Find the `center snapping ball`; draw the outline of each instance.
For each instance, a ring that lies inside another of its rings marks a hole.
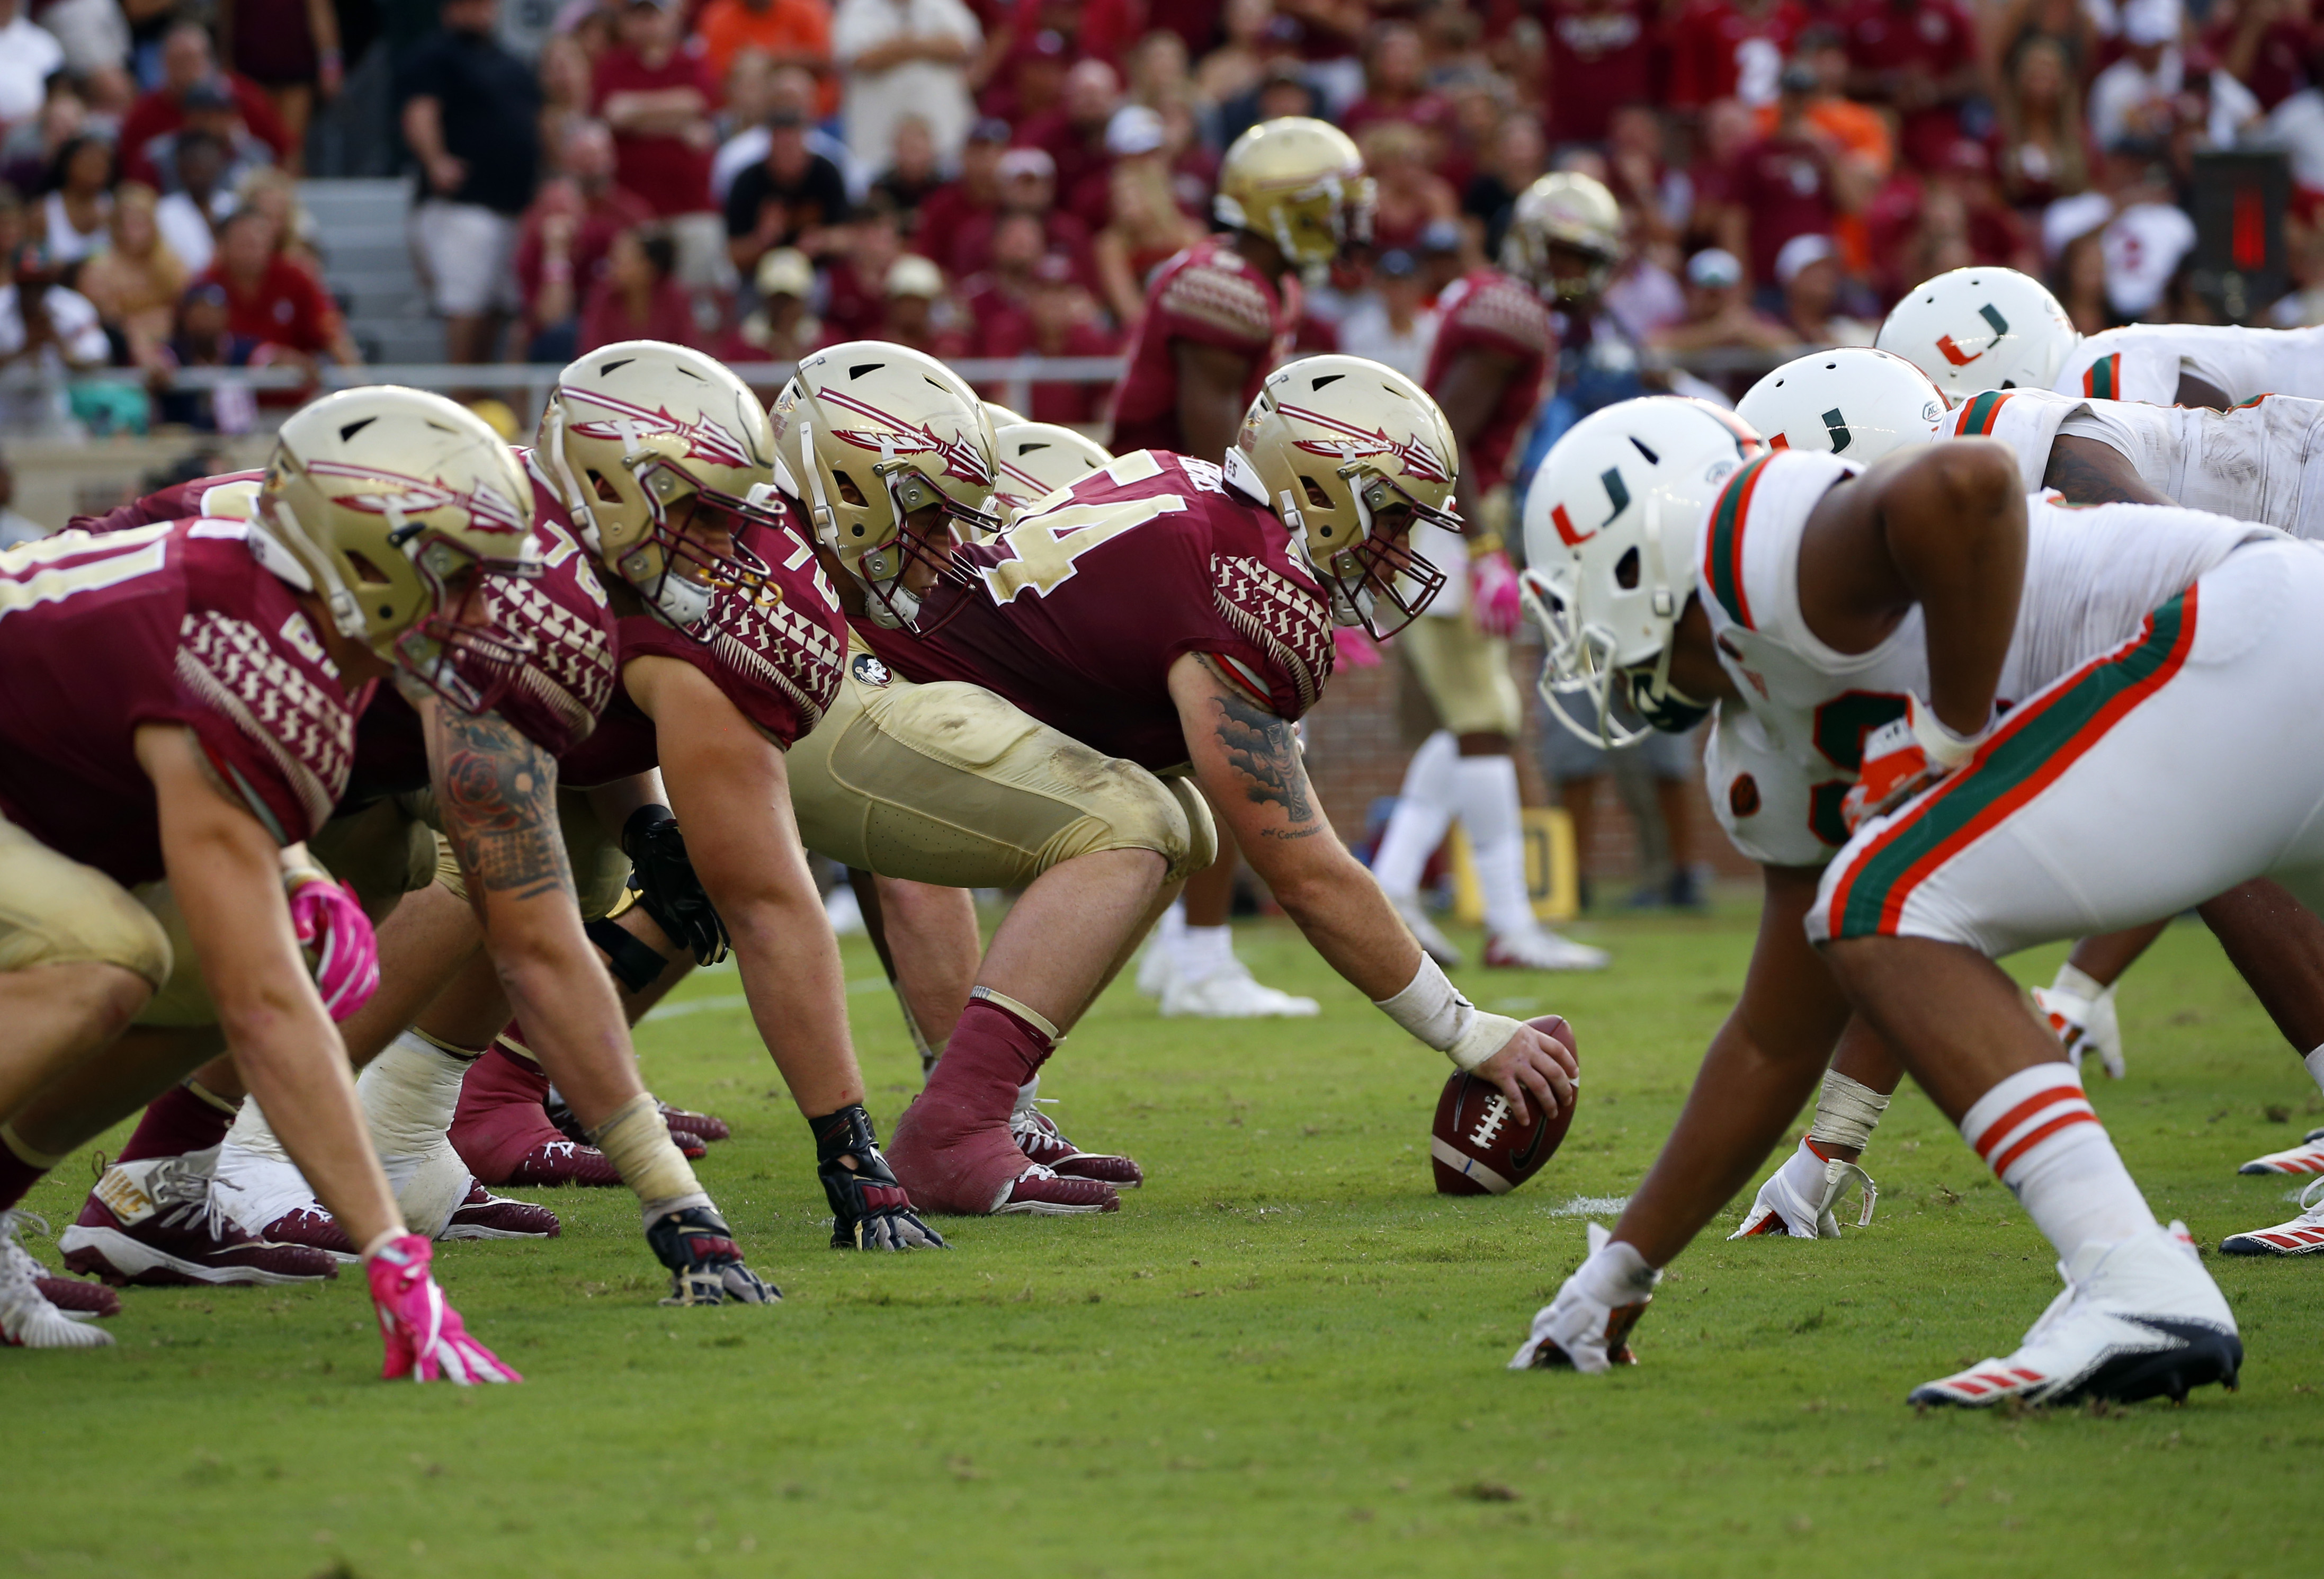
[[[1504,1195],[1529,1179],[1554,1155],[1572,1124],[1574,1108],[1571,1102],[1552,1117],[1544,1115],[1538,1100],[1529,1100],[1530,1122],[1520,1129],[1507,1098],[1489,1082],[1466,1071],[1453,1073],[1443,1089],[1432,1128],[1431,1152],[1436,1191],[1446,1196]],[[1549,1015],[1528,1022],[1571,1051],[1577,1048],[1572,1029],[1562,1016]]]

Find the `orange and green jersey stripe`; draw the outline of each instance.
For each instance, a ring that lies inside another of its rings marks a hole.
[[[2120,353],[2115,353],[2099,359],[2084,373],[2082,382],[2085,395],[2091,398],[2119,399],[2119,373]]]
[[[2046,789],[2130,711],[2165,685],[2182,667],[2197,632],[2197,588],[2191,586],[2149,614],[2138,636],[2087,664],[2074,675],[2013,711],[1968,766],[1944,781],[1853,857],[1834,887],[1825,919],[1829,938],[1897,933],[1906,901],[1921,882]]]
[[[1737,624],[1755,630],[1743,581],[1742,549],[1748,514],[1758,477],[1773,456],[1773,451],[1749,461],[1724,488],[1714,505],[1705,544],[1704,577],[1715,598]]]
[[[1989,436],[1992,432],[2003,405],[2016,392],[2007,391],[1988,391],[1973,397],[1962,409],[1955,426],[1956,437]]]

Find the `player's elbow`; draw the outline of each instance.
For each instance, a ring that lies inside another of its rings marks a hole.
[[[1932,510],[1960,520],[2008,512],[2013,505],[2022,520],[2024,488],[2015,452],[2002,441],[1987,438],[1972,438],[1938,444],[1924,452],[1912,474],[1914,489],[1922,493]]]

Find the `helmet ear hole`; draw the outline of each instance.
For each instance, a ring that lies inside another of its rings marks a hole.
[[[1625,552],[1616,565],[1614,573],[1617,583],[1625,591],[1636,589],[1639,584],[1641,574],[1641,560],[1638,549],[1633,547]]]
[[[358,551],[346,549],[345,558],[359,579],[366,584],[389,585],[391,579],[388,575]]]
[[[849,473],[842,471],[834,471],[834,480],[843,503],[854,507],[863,507],[867,503],[866,496]]]
[[[1314,477],[1302,475],[1299,479],[1309,504],[1319,508],[1329,509],[1333,505],[1330,496]]]
[[[619,494],[606,477],[594,468],[586,473],[595,494],[599,500],[611,503],[620,503]]]

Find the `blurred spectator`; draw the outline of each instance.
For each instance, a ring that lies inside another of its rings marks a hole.
[[[284,161],[292,151],[290,137],[265,91],[244,77],[219,71],[208,32],[199,23],[189,21],[171,24],[160,47],[162,78],[160,86],[138,98],[122,122],[119,137],[125,175],[168,189],[148,151],[153,140],[180,129],[187,122],[186,95],[198,85],[220,81],[237,112],[242,127],[271,150],[273,162]]]
[[[1110,118],[1102,136],[1103,158],[1065,194],[1065,207],[1093,234],[1110,226],[1114,213],[1115,177],[1124,165],[1148,165],[1166,199],[1175,208],[1179,206],[1173,181],[1165,122],[1160,114],[1139,104],[1124,104]]]
[[[738,273],[747,277],[755,268],[759,258],[774,246],[793,247],[816,258],[838,247],[844,239],[835,228],[845,220],[849,208],[844,182],[835,164],[807,148],[805,119],[798,109],[787,108],[776,111],[768,120],[770,138],[766,158],[738,173],[724,203],[724,224],[729,257]]]
[[[1028,337],[1018,349],[1040,357],[1089,357],[1113,355],[1119,348],[1119,339],[1102,327],[1093,305],[1076,280],[1071,262],[1058,254],[1043,258],[1035,267],[1033,287],[1028,305]],[[1027,390],[1026,414],[1034,421],[1084,426],[1102,421],[1109,389],[1105,383],[1037,382]]]
[[[326,271],[319,248],[319,226],[300,199],[298,183],[285,172],[270,165],[246,173],[235,192],[235,207],[254,208],[274,221],[277,227],[277,252],[322,282]]]
[[[699,337],[690,299],[675,276],[676,247],[669,236],[633,227],[616,234],[609,246],[604,271],[587,293],[579,325],[576,354],[584,355],[602,346],[633,339],[656,339],[690,346]]]
[[[1546,7],[1547,134],[1553,143],[1597,143],[1606,140],[1613,114],[1621,105],[1651,103],[1665,87],[1655,72],[1656,8],[1648,0],[1551,0]]]
[[[2100,56],[2101,40],[2097,18],[2106,13],[2109,35],[2118,29],[2111,0],[2100,5],[2083,0],[2010,0],[1997,18],[1987,9],[1987,24],[1996,60],[2000,62],[2005,78],[2024,50],[2038,41],[2057,48],[2067,62],[2069,77],[2078,85],[2086,84]]]
[[[906,115],[896,123],[895,143],[889,168],[870,188],[890,202],[902,218],[908,232],[917,231],[921,206],[946,183],[939,166],[933,135],[924,116]]]
[[[28,19],[25,0],[0,0],[0,125],[12,126],[32,119],[40,111],[46,97],[48,79],[65,68],[64,51],[54,36]]]
[[[2324,34],[2313,14],[2311,0],[2246,0],[2244,4],[2213,5],[2207,14],[2203,39],[2222,68],[2251,91],[2263,111],[2273,112],[2292,95],[2316,88],[2319,49],[2324,46]]]
[[[307,363],[326,356],[344,365],[359,365],[362,360],[335,304],[311,275],[279,254],[275,223],[257,211],[244,209],[226,216],[218,229],[217,257],[199,280],[223,286],[227,300],[229,330],[263,344],[279,347]]]
[[[1748,107],[1768,103],[1776,97],[1778,75],[1799,34],[1809,23],[1809,12],[1797,0],[1685,0],[1667,22],[1665,34],[1671,64],[1667,102],[1677,109],[1703,109],[1720,98],[1736,98]]]
[[[161,189],[170,190],[175,180],[176,147],[181,140],[193,136],[215,137],[228,153],[223,180],[231,188],[249,171],[272,163],[272,150],[247,129],[239,108],[224,81],[213,78],[189,87],[180,102],[180,120],[177,127],[149,139],[137,152],[145,169],[152,171]],[[139,161],[133,158],[129,163],[134,177]]]
[[[711,0],[696,14],[696,27],[713,80],[725,82],[738,55],[753,51],[775,66],[798,66],[817,73],[828,69],[832,58],[832,14],[825,0]]]
[[[156,219],[157,196],[150,187],[129,181],[115,192],[107,228],[107,245],[87,263],[78,278],[78,287],[97,309],[103,320],[121,331],[135,365],[155,366],[162,346],[171,333],[177,303],[191,276],[187,265],[162,239]]]
[[[1871,346],[1879,325],[1849,315],[1843,309],[1843,292],[1847,284],[1833,240],[1828,235],[1810,234],[1791,237],[1775,258],[1775,276],[1782,293],[1784,318],[1794,338],[1808,345]]]
[[[1157,159],[1131,157],[1119,162],[1111,174],[1111,220],[1093,243],[1093,262],[1105,306],[1118,324],[1132,326],[1142,313],[1147,282],[1154,269],[1181,250],[1202,239],[1206,231],[1175,203],[1167,173]]]
[[[2129,138],[2160,143],[2170,136],[2176,115],[2176,98],[2182,83],[2184,61],[2177,46],[2182,23],[2177,0],[2131,0],[2122,10],[2123,56],[2097,75],[2089,88],[2089,104],[2092,135],[2101,149],[2108,148]]]
[[[715,85],[699,53],[684,42],[677,0],[629,0],[619,14],[615,43],[596,60],[593,104],[614,136],[618,183],[646,201],[665,222],[675,249],[678,279],[689,283],[706,283],[725,276],[724,228],[713,208],[710,176],[715,138],[709,113]]]
[[[2077,330],[2085,335],[2101,332],[2120,323],[2107,300],[2106,261],[2100,230],[2091,229],[2066,243],[2052,271],[2052,282],[2060,300]]]
[[[1796,337],[1779,321],[1756,309],[1750,303],[1740,261],[1724,249],[1710,248],[1697,253],[1686,263],[1683,318],[1650,337],[1650,343],[1660,348],[1681,352],[1735,348],[1783,352],[1794,347]]]
[[[1015,141],[1019,146],[1040,148],[1051,156],[1058,194],[1071,208],[1084,180],[1093,175],[1102,177],[1110,158],[1106,145],[1108,128],[1121,100],[1120,79],[1111,67],[1101,60],[1078,61],[1066,75],[1063,101],[1057,109],[1019,125]]]
[[[235,70],[264,89],[286,133],[281,162],[295,174],[302,171],[305,137],[318,97],[327,101],[337,96],[345,78],[337,17],[331,0],[215,0],[214,18],[224,50]]]
[[[1462,199],[1462,212],[1486,258],[1498,258],[1511,207],[1517,197],[1546,171],[1546,150],[1538,117],[1522,111],[1509,113],[1501,122],[1484,168],[1471,181]]]
[[[1268,66],[1255,89],[1222,105],[1214,117],[1213,142],[1223,148],[1254,124],[1291,115],[1322,115],[1327,108],[1319,91],[1311,85],[1306,70],[1294,60],[1277,60]]]
[[[1339,117],[1339,124],[1353,136],[1368,126],[1389,121],[1402,122],[1438,134],[1449,130],[1450,106],[1441,96],[1431,90],[1426,78],[1427,61],[1420,31],[1407,23],[1391,21],[1379,24],[1373,36],[1364,63],[1364,94]]]
[[[2172,161],[2181,183],[2192,180],[2192,154],[2200,150],[2235,148],[2246,133],[2256,131],[2263,117],[2259,102],[2250,90],[2218,66],[2215,57],[2199,44],[2183,51],[2183,77],[2172,137]]]
[[[995,213],[969,220],[952,241],[949,270],[956,278],[982,271],[990,262],[993,229],[1001,216],[1010,213],[1030,214],[1042,223],[1046,251],[1064,251],[1074,259],[1079,278],[1090,277],[1090,236],[1086,226],[1076,217],[1056,208],[1056,184],[1051,157],[1040,149],[1012,148],[1001,155],[999,163],[1001,199]]]
[[[1753,281],[1763,284],[1774,279],[1775,256],[1791,238],[1803,234],[1830,235],[1843,211],[1856,208],[1856,190],[1844,204],[1838,185],[1847,173],[1833,162],[1824,141],[1806,121],[1806,111],[1817,84],[1812,73],[1795,66],[1782,72],[1777,119],[1770,133],[1741,153],[1733,174],[1730,208],[1725,216],[1724,249],[1746,260]]]
[[[1045,27],[1019,33],[1006,31],[988,36],[985,53],[991,59],[999,51],[989,81],[976,95],[977,113],[1021,125],[1054,110],[1062,103],[1065,73],[1074,57],[1069,37],[1056,29]],[[967,84],[974,89],[980,78],[976,64],[971,66]]]
[[[178,138],[171,171],[174,189],[166,189],[156,206],[156,222],[167,245],[195,275],[208,269],[215,253],[215,230],[235,204],[225,180],[230,154],[219,139],[206,133],[188,132]]]
[[[108,124],[116,124],[134,104],[138,88],[127,69],[133,42],[130,20],[119,0],[51,0],[39,9],[39,26],[53,38],[63,52],[62,74],[78,86],[78,93]],[[39,49],[39,41],[26,41],[0,30],[0,53],[14,65],[19,42]],[[149,0],[132,6],[149,28],[159,21]],[[37,8],[20,3],[17,13]]]
[[[1663,124],[1651,107],[1644,105],[1624,105],[1614,111],[1609,121],[1607,185],[1616,196],[1630,223],[1632,246],[1674,246],[1683,234],[1692,206],[1692,184],[1683,174],[1670,168],[1664,159]]]
[[[888,272],[904,250],[899,217],[886,203],[873,203],[859,210],[849,231],[845,252],[825,261],[823,313],[828,337],[834,340],[861,338],[873,334],[885,314],[884,291]]]
[[[746,125],[736,122],[737,130],[715,152],[711,167],[712,200],[722,208],[737,174],[765,158],[770,137],[766,118],[779,111],[790,109],[807,118],[806,147],[835,164],[844,178],[850,198],[858,200],[869,185],[862,179],[862,163],[841,140],[815,125],[817,88],[814,74],[799,67],[783,67],[770,73],[762,105],[755,120]]]
[[[2151,314],[2197,240],[2193,221],[2174,203],[2162,148],[2148,143],[2127,141],[2108,149],[2101,162],[2098,189],[2052,204],[2043,216],[2043,245],[2053,255],[2062,255],[2070,244],[2093,231],[2098,232],[2108,309],[2118,320],[2137,319]]]
[[[0,136],[0,178],[21,192],[38,189],[63,144],[90,129],[92,118],[83,99],[59,83],[33,118],[19,123]]]
[[[1268,32],[1275,17],[1272,0],[1226,0],[1220,15],[1224,42],[1200,57],[1191,83],[1196,102],[1205,110],[1213,112],[1225,104],[1255,93],[1268,67]]]
[[[1684,319],[1686,309],[1684,289],[1664,260],[1680,267],[1675,248],[1662,246],[1634,250],[1618,267],[1616,275],[1605,292],[1604,308],[1629,340],[1643,344],[1654,335]]]
[[[961,282],[960,296],[969,319],[973,355],[982,356],[1013,356],[1020,354],[1031,335],[1030,304],[1036,284],[1036,270],[1046,257],[1046,237],[1037,216],[1020,213],[1002,216],[993,233],[991,261],[987,269]]]
[[[559,34],[547,41],[538,62],[538,86],[541,102],[538,143],[552,161],[566,144],[567,131],[574,123],[593,119],[594,77],[591,59],[573,37]]]
[[[93,254],[105,245],[106,221],[111,209],[115,171],[113,146],[103,138],[85,134],[68,142],[52,159],[35,219],[43,258],[50,268],[60,270]]]
[[[2001,143],[2001,180],[2006,200],[2021,208],[2038,207],[2082,190],[2088,182],[2089,164],[2088,134],[2081,113],[2080,87],[2070,70],[2065,49],[2052,38],[2034,38],[2019,51],[1997,105]]]
[[[4,459],[0,459],[0,551],[49,536],[48,529],[13,509],[14,480],[13,470]]]
[[[752,282],[761,305],[740,327],[739,337],[753,355],[781,363],[798,360],[824,342],[824,325],[808,309],[814,287],[814,267],[802,253],[778,248],[761,256]]]
[[[1277,23],[1286,42],[1296,49],[1308,81],[1323,100],[1323,106],[1333,119],[1343,115],[1363,91],[1365,71],[1359,55],[1370,23],[1369,0],[1275,0]]]
[[[1982,91],[1983,75],[1975,22],[1956,0],[1856,0],[1841,15],[1850,70],[1849,89],[1856,98],[1889,106],[1901,119],[1899,140],[1910,159],[1925,166],[1933,163],[1962,133],[1960,111],[1964,103]]]
[[[842,106],[844,141],[853,149],[892,150],[895,122],[908,114],[926,118],[943,161],[956,159],[975,114],[967,82],[967,64],[982,40],[982,29],[962,0],[841,0],[834,20],[832,42],[834,60],[844,77]]]
[[[1167,29],[1147,33],[1133,49],[1127,62],[1127,96],[1130,101],[1159,112],[1167,105],[1188,101],[1195,91],[1191,69],[1190,43],[1185,37]],[[1208,43],[1207,36],[1199,42]]]
[[[1424,375],[1436,332],[1437,316],[1430,305],[1418,263],[1413,254],[1398,247],[1381,254],[1373,268],[1374,288],[1338,325],[1339,347],[1342,352],[1382,363],[1416,381]]]
[[[568,126],[558,162],[563,173],[544,185],[521,223],[515,262],[520,294],[524,304],[528,361],[562,363],[576,356],[579,309],[601,274],[614,235],[653,222],[651,207],[614,182],[615,158],[610,132],[600,123],[583,121]]]
[[[110,347],[95,306],[76,291],[23,276],[19,262],[26,254],[26,214],[14,191],[0,190],[0,365],[20,362],[32,364],[54,377],[70,371],[104,365]],[[48,392],[31,391],[0,396],[0,431],[28,432],[54,427],[62,414],[63,403]]]
[[[212,390],[175,388],[168,374],[172,369],[240,367],[252,365],[261,348],[260,342],[231,330],[231,308],[224,287],[204,281],[190,287],[177,306],[174,330],[161,353],[160,365],[153,381],[158,420],[206,431],[232,433],[246,431],[256,423],[256,403],[249,389],[233,386]]]
[[[1715,101],[1702,113],[1695,138],[1694,159],[1684,173],[1692,195],[1683,240],[1689,247],[1719,244],[1732,238],[1738,180],[1744,152],[1759,139],[1754,109],[1731,97]]]
[[[960,328],[946,296],[943,271],[927,258],[908,253],[898,257],[889,269],[883,289],[884,316],[874,337],[893,341],[944,361],[964,357],[969,349],[968,337]]]
[[[980,121],[969,134],[962,151],[958,177],[923,200],[916,231],[921,244],[941,259],[950,256],[949,244],[971,221],[995,213],[1001,199],[1000,162],[1013,133],[1007,122],[991,118]]]
[[[1374,239],[1381,249],[1413,246],[1432,222],[1456,220],[1460,203],[1451,186],[1428,167],[1426,134],[1406,123],[1391,121],[1376,123],[1360,141],[1369,170],[1378,186],[1378,205],[1374,218]]]
[[[1809,93],[1803,113],[1804,125],[1825,141],[1836,158],[1855,162],[1869,186],[1887,178],[1895,165],[1896,151],[1887,121],[1878,110],[1848,97],[1851,67],[1847,42],[1837,30],[1813,26],[1802,33],[1795,60],[1785,73],[1800,72]],[[1752,111],[1757,135],[1771,135],[1781,114],[1780,103],[1769,102]],[[1912,155],[1924,168],[1936,160],[1924,149]],[[1888,0],[1869,0],[1874,6],[1885,6]]]
[[[506,317],[519,305],[512,264],[520,218],[531,199],[539,170],[538,91],[530,70],[500,44],[493,32],[498,0],[445,0],[438,30],[424,38],[402,61],[398,82],[403,136],[425,174],[425,195],[411,215],[412,246],[436,310],[445,317],[447,360],[456,365],[493,361]]]

